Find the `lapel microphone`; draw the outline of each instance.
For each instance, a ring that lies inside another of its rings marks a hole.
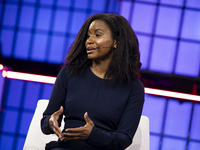
[[[97,45],[96,49],[100,49],[99,45],[98,47]],[[110,47],[102,47],[105,48],[112,48]],[[112,47],[115,49],[117,47]]]

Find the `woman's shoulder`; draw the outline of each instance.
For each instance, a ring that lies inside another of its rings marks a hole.
[[[61,73],[68,74],[69,70],[69,67],[67,65],[63,65],[60,67],[59,74]]]
[[[63,65],[63,67],[62,65],[57,76],[57,78],[65,78],[69,76],[69,70],[67,65]]]
[[[142,80],[136,79],[132,82],[135,84],[139,86],[140,86],[144,87],[143,83],[140,81]]]
[[[142,82],[137,78],[136,79],[132,79],[128,82],[129,81],[122,83],[124,84],[117,84],[122,86],[118,86],[121,88],[127,90],[131,92],[135,91],[139,91],[138,90],[142,92],[143,90],[144,92],[144,86]]]
[[[132,89],[144,90],[144,84],[138,79],[133,79],[135,80],[131,80],[131,85]]]

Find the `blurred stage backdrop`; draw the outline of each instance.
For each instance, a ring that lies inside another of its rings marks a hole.
[[[0,150],[21,150],[23,146],[31,119],[35,110],[36,104],[39,99],[49,99],[53,84],[44,83],[14,79],[1,75],[5,71],[12,71],[51,76],[56,76],[62,63],[69,47],[86,18],[95,13],[115,13],[123,15],[130,23],[137,35],[140,43],[140,49],[142,65],[141,79],[145,87],[196,95],[200,96],[200,0],[0,0],[0,41],[1,45],[0,54],[0,82],[0,101],[1,105],[0,118]],[[146,94],[143,115],[149,116],[150,122],[150,150],[200,150],[200,101],[190,99],[186,100],[180,98],[176,98]],[[4,68],[1,68],[3,64]]]

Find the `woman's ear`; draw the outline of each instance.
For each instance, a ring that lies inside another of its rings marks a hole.
[[[114,40],[113,48],[115,49],[117,46],[117,40]]]

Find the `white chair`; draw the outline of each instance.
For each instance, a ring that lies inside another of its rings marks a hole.
[[[150,148],[150,138],[149,123],[149,118],[145,116],[141,116],[140,122],[136,132],[134,136],[132,144],[125,150],[149,150]]]
[[[46,143],[47,143],[53,140],[57,140],[57,136],[52,134],[51,135],[47,135],[43,134],[40,128],[40,121],[42,117],[42,115],[48,104],[48,100],[44,100],[44,99],[38,101],[36,109],[29,128],[27,136],[25,142],[23,150],[44,150],[45,148]],[[137,130],[133,140],[133,143],[125,150],[149,150],[149,121],[148,117],[144,116],[142,116]],[[62,122],[61,128],[63,128],[64,123]]]

